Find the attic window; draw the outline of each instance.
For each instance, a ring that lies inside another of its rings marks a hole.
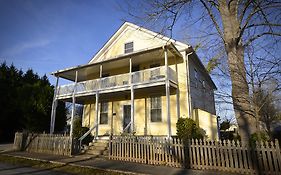
[[[125,53],[129,53],[133,52],[133,42],[127,42],[129,43],[125,43],[124,47],[124,51]]]

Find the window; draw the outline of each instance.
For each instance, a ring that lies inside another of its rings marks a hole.
[[[196,69],[194,69],[194,72],[195,84],[196,89],[198,86],[198,79],[199,81],[198,73]]]
[[[194,75],[195,79],[199,80],[198,79],[198,73],[196,69],[194,69]]]
[[[151,97],[151,102],[150,100],[151,105],[150,114],[151,118],[151,122],[161,122],[162,118],[161,103],[161,97]]]
[[[100,112],[100,124],[108,124],[108,103],[107,102],[103,102],[101,103]]]
[[[202,84],[202,85],[205,90],[206,86],[205,81],[203,79]]]
[[[129,43],[125,43],[124,48],[124,53],[129,53],[133,52],[134,48],[133,50],[133,42],[127,42]]]

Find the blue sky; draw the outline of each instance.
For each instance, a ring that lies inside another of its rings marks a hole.
[[[48,74],[53,71],[64,68],[81,64],[86,64],[90,59],[102,46],[119,27],[123,23],[124,13],[119,10],[116,2],[112,0],[100,1],[86,1],[64,0],[0,0],[0,62],[6,61],[7,65],[12,63],[18,68],[22,68],[24,71],[31,68],[40,75],[47,74],[50,79],[51,83],[55,83],[53,77]]]
[[[41,76],[45,74],[48,76],[51,83],[55,83],[55,78],[49,74],[52,72],[61,69],[87,63],[92,57],[121,25],[128,16],[126,12],[120,10],[118,4],[122,3],[122,0],[0,0],[0,63],[6,61],[7,65],[13,63],[16,67],[25,71],[30,67]],[[175,29],[173,37],[177,39],[181,38],[185,38],[184,33],[189,33],[188,29],[183,29],[180,23]],[[199,53],[199,56],[204,63],[205,55]],[[60,81],[62,84],[66,81]],[[192,41],[187,41],[193,44]]]

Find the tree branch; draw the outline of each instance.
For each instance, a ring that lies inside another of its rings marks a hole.
[[[268,2],[267,4],[263,4],[262,8],[261,6],[263,1],[256,2],[254,1],[249,0],[248,3],[250,4],[246,4],[244,9],[243,10],[242,14],[240,16],[240,25],[242,26],[240,32],[239,37],[240,40],[243,35],[245,30],[248,26],[248,25],[253,17],[255,15],[260,12],[261,12],[262,15],[265,21],[265,24],[269,24],[268,26],[271,27],[270,23],[267,18],[267,16],[264,12],[265,9],[274,8],[279,7],[281,4],[280,2]],[[242,22],[247,9],[251,4],[254,4],[253,10],[251,12],[247,17],[245,20],[244,24],[242,25]],[[265,26],[267,25],[263,25]]]
[[[211,10],[203,0],[200,0],[200,1],[203,5],[204,7],[207,11],[212,21],[215,26],[215,27],[219,34],[222,40],[224,41],[223,34],[216,20],[214,15],[211,11]]]
[[[264,26],[270,26],[277,27],[281,27],[281,24],[276,24],[278,23],[274,24],[276,23],[261,23],[257,24],[252,24],[247,26],[246,29],[253,27]]]
[[[252,1],[253,0],[248,0],[248,1],[244,3],[244,7],[242,11],[241,12],[241,13],[239,17],[239,24],[241,24],[245,14]]]
[[[242,45],[246,47],[247,46],[255,40],[263,36],[268,35],[277,36],[281,36],[281,33],[267,32],[265,32],[254,36],[251,38],[246,42],[244,43],[246,44]]]

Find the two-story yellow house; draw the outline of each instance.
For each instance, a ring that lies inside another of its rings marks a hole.
[[[170,136],[176,135],[176,123],[179,117],[191,117],[205,130],[209,139],[217,139],[218,135],[214,96],[215,85],[191,46],[174,40],[128,22],[125,22],[94,56],[88,64],[82,65],[53,72],[52,75],[57,76],[57,84],[55,92],[52,114],[50,132],[54,132],[56,101],[61,100],[84,105],[84,109],[82,121],[84,126],[91,128],[92,134],[98,137],[105,137],[111,135],[119,135],[125,132],[137,135]],[[58,86],[58,81],[60,77],[74,82],[71,84]],[[72,112],[72,124],[73,122],[74,109]]]

